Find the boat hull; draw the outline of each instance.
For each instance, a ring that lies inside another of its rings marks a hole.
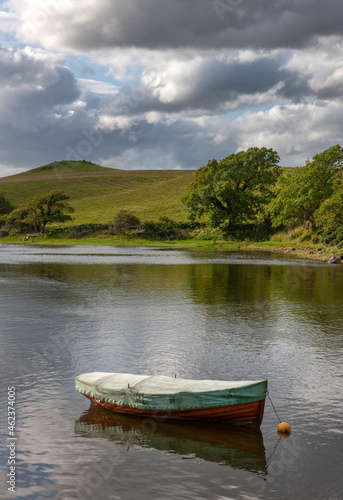
[[[186,410],[155,410],[143,409],[121,406],[97,399],[89,395],[84,394],[88,399],[106,409],[116,413],[144,418],[148,418],[160,420],[179,420],[211,422],[215,421],[219,423],[251,427],[259,427],[262,421],[264,410],[265,400],[251,402],[227,406],[211,408],[205,408]]]

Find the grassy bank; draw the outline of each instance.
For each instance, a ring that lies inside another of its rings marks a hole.
[[[136,246],[169,247],[183,249],[194,249],[204,251],[257,251],[272,252],[279,255],[283,254],[286,258],[294,258],[309,259],[327,263],[331,255],[336,255],[340,253],[340,249],[333,247],[326,247],[320,244],[316,245],[303,243],[298,243],[291,240],[287,240],[284,235],[276,236],[271,240],[263,242],[237,241],[228,241],[208,238],[202,239],[201,236],[190,234],[187,238],[176,240],[154,240],[127,234],[125,235],[95,234],[86,236],[79,238],[65,238],[49,232],[38,237],[31,237],[25,241],[23,236],[9,236],[0,239],[0,243],[10,244],[37,245],[88,245],[101,246],[105,245],[116,246]]]

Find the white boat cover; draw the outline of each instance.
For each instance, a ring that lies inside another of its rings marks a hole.
[[[164,376],[135,375],[122,373],[92,372],[77,376],[75,380],[77,390],[81,393],[112,404],[134,408],[160,410],[174,410],[218,407],[251,402],[265,399],[267,384],[267,380],[253,381],[227,381],[205,380],[194,380],[168,377]]]

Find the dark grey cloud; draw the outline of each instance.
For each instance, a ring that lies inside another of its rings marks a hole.
[[[208,159],[219,154],[228,155],[229,142],[223,147],[215,146],[213,142],[215,132],[194,123],[189,123],[182,119],[170,122],[167,120],[152,124],[143,119],[137,120],[124,130],[119,128],[112,131],[105,131],[96,127],[86,114],[81,113],[68,123],[67,119],[62,120],[60,124],[45,122],[45,128],[28,134],[24,131],[10,127],[0,126],[0,132],[1,164],[14,165],[21,169],[31,168],[54,161],[69,160],[85,160],[103,164],[109,162],[110,167],[132,169],[143,168],[154,169],[174,168],[178,166],[182,168],[197,168],[207,163]],[[12,143],[16,144],[15,151]]]
[[[250,47],[254,48],[303,47],[311,43],[315,36],[343,35],[342,13],[343,9],[341,0],[273,0],[125,0],[103,0],[99,2],[95,1],[87,4],[88,14],[86,22],[80,22],[79,6],[70,6],[64,11],[63,5],[40,30],[35,30],[32,21],[34,17],[26,19],[23,32],[30,33],[29,24],[34,37],[42,42],[57,43],[62,46],[85,51],[91,51],[112,48],[130,48],[134,47],[158,50],[169,48],[221,49]]]
[[[203,112],[207,114],[217,114],[228,109],[244,108],[244,103],[250,108],[253,96],[257,99],[275,88],[275,95],[290,101],[298,102],[302,99],[315,94],[309,86],[307,79],[297,71],[293,71],[284,68],[287,57],[281,54],[271,56],[260,57],[247,62],[213,57],[204,58],[200,63],[184,62],[180,76],[180,71],[173,73],[173,67],[164,73],[156,73],[147,84],[144,76],[136,87],[126,86],[121,89],[119,93],[106,104],[107,112],[114,116],[118,114],[135,115],[151,111],[156,111],[166,113],[177,113],[191,111]],[[172,87],[173,92],[169,99],[165,94],[165,89],[168,85]]]
[[[308,79],[298,71],[287,70],[288,58],[283,54],[273,54],[248,60],[233,60],[226,57],[218,58],[211,56],[184,63],[181,71],[174,71],[174,65],[167,65],[143,86],[134,88],[126,87],[116,95],[81,89],[73,74],[56,56],[37,49],[2,49],[0,55],[2,111],[0,118],[0,164],[31,168],[56,160],[71,159],[84,159],[121,168],[196,168],[205,164],[212,158],[223,158],[238,148],[243,149],[256,145],[280,148],[293,158],[294,151],[306,151],[305,158],[309,156],[306,144],[313,150],[316,139],[307,136],[306,127],[310,123],[315,123],[316,137],[320,132],[327,144],[330,140],[329,134],[335,135],[335,143],[342,129],[341,108],[324,106],[314,109],[299,106],[248,117],[228,124],[215,117],[228,100],[232,103],[246,97],[259,98],[277,86],[277,95],[297,102],[309,95],[318,95],[309,86]],[[171,83],[175,92],[170,100],[163,101],[161,91]],[[331,86],[338,93],[340,80],[336,77]],[[331,121],[331,129],[324,125],[329,116]],[[160,114],[157,118],[151,119],[149,112]]]
[[[195,122],[191,123],[184,119],[172,120],[165,119],[155,123],[149,123],[144,116],[130,121],[126,124],[110,129],[99,128],[99,120],[106,111],[106,103],[99,94],[87,90],[82,93],[71,71],[52,55],[35,49],[8,49],[4,47],[0,49],[1,94],[0,139],[0,165],[14,166],[21,169],[32,168],[55,160],[74,159],[82,159],[98,162],[111,161],[114,167],[125,167],[118,158],[126,158],[125,168],[172,168],[178,165],[184,168],[195,168],[201,165],[211,149],[208,145],[213,141],[215,133]]]
[[[309,78],[297,72],[284,71],[284,77],[282,81],[283,85],[277,92],[277,96],[278,96],[289,101],[298,103],[310,97],[316,97],[320,98],[319,93],[320,92],[316,93],[310,86],[308,82]]]
[[[10,49],[0,46],[0,97],[2,102],[1,109],[0,122],[14,129],[23,130],[27,133],[44,128],[52,113],[59,113],[58,107],[73,103],[80,95],[80,90],[72,72],[59,61],[50,58],[41,51],[28,49]]]
[[[145,165],[136,156],[127,167],[132,168],[144,167],[163,168],[168,164],[170,168],[179,163],[184,167],[194,168],[202,160],[198,142],[205,144],[204,135],[209,141],[212,134],[195,123],[191,124],[182,119],[170,122],[165,120],[157,124],[150,123],[143,117],[113,130],[99,128],[99,119],[105,110],[99,94],[88,91],[82,93],[71,71],[63,65],[62,61],[49,54],[33,49],[10,49],[2,47],[0,51],[1,99],[0,134],[0,164],[26,169],[56,160],[73,159],[79,158],[97,162],[123,156],[128,151],[133,150],[147,159],[150,165]],[[183,148],[193,143],[188,153],[182,152]],[[168,156],[168,162],[163,158]]]
[[[73,122],[80,111],[72,109],[81,95],[77,82],[72,72],[63,65],[63,61],[42,51],[28,48],[22,49],[11,49],[4,47],[0,47],[0,100],[1,104],[0,125],[0,164],[17,164],[21,166],[27,162],[35,161],[44,151],[48,151],[50,146],[54,150],[54,143],[58,144],[58,137],[64,135],[66,141]],[[85,111],[83,119],[87,118]]]

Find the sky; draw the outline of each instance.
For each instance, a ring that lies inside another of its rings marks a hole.
[[[166,0],[0,0],[0,177],[14,174],[55,161],[83,159],[111,168],[132,169],[197,169],[213,158],[219,160],[235,152],[256,146],[272,148],[279,153],[281,166],[301,166],[314,155],[335,144],[343,144],[343,0]]]

